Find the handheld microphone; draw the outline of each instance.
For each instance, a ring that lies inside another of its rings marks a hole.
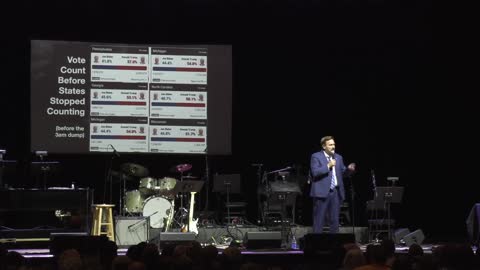
[[[109,144],[109,146],[113,149],[113,153],[116,157],[120,157],[120,155],[117,150],[116,150],[112,144]]]
[[[332,155],[328,156],[330,157],[330,160],[335,160],[335,155],[333,152]],[[333,170],[333,168],[336,166],[334,165],[333,165],[328,169]]]

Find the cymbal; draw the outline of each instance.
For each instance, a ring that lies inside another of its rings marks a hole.
[[[124,173],[120,171],[113,170],[112,169],[111,174],[114,179],[114,182],[119,182],[124,180],[130,182],[128,181],[133,181],[136,179],[131,176],[127,175]]]
[[[180,164],[176,166],[175,165],[176,171],[180,172],[184,172],[189,170],[193,167],[192,166],[191,164]]]
[[[198,177],[189,175],[181,177],[184,179],[198,179]]]
[[[130,176],[141,177],[146,177],[149,173],[148,169],[140,165],[132,163],[125,163],[121,165],[121,170],[125,173]]]

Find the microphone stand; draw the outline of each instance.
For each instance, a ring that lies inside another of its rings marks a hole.
[[[282,169],[281,169],[268,172],[267,174],[269,175],[270,174],[281,172],[292,169],[292,167],[287,167]]]
[[[354,202],[355,198],[355,193],[353,183],[353,175],[351,175],[350,178],[350,189],[351,197],[350,195],[351,204],[352,222],[352,231],[355,236],[355,204]]]
[[[205,214],[208,210],[209,202],[209,166],[207,149],[205,149],[205,187],[206,192],[205,197],[205,201],[204,212]]]
[[[125,216],[125,210],[126,210],[123,204],[124,203],[122,199],[123,196],[122,195],[126,194],[126,179],[125,174],[122,173],[120,176],[121,178],[119,190],[120,192],[119,196],[119,200],[120,216]],[[123,184],[123,188],[122,186]]]
[[[109,201],[110,205],[112,202],[113,194],[113,180],[112,169],[114,157],[113,155],[110,159],[108,173],[109,189],[110,187],[109,194]]]
[[[375,173],[373,169],[371,169],[371,175],[373,194],[374,197],[372,201],[373,209],[373,217],[376,221],[378,218],[378,212],[377,208],[375,204],[377,203],[375,201],[378,197],[378,195],[376,183]],[[378,236],[378,232],[375,236],[375,239],[371,239],[370,240],[371,236],[369,236],[369,241],[372,240],[376,243],[380,242],[379,241]],[[375,231],[378,231],[379,227],[378,223],[376,223],[374,224],[375,228]]]
[[[106,184],[108,180],[110,183],[110,187],[109,185],[110,190],[109,195],[109,203],[111,204],[113,200],[113,181],[112,168],[115,157],[119,157],[119,154],[112,145],[108,145],[113,149],[112,154],[113,154],[109,160],[107,164],[107,176],[105,180],[104,191],[104,204],[106,200]],[[120,195],[120,206],[119,204],[120,209],[120,213],[122,213],[122,205],[121,193]],[[120,186],[122,185],[120,182]]]
[[[229,194],[230,196],[230,191],[231,181],[230,183],[227,179],[225,182],[224,180],[224,186],[226,187],[227,203],[227,220],[226,224],[227,228],[228,231],[228,227],[232,224],[230,214],[230,201]]]
[[[257,163],[259,164],[251,164],[252,166],[257,167],[256,173],[257,179],[257,202],[258,212],[261,216],[257,218],[257,224],[264,223],[264,211],[261,202],[261,191],[262,185],[264,189],[265,187],[265,193],[266,191],[266,184],[264,176],[267,176],[264,174],[262,174],[262,168],[263,164]]]

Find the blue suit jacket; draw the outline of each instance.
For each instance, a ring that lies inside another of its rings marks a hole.
[[[310,194],[311,197],[325,198],[329,194],[332,176],[332,170],[328,169],[328,161],[323,150],[315,153],[311,155],[310,171],[312,179]],[[335,153],[334,156],[336,163],[335,169],[338,187],[341,198],[343,201],[345,198],[345,194],[343,180],[343,176],[346,171],[346,168],[343,161],[343,157],[340,155]]]

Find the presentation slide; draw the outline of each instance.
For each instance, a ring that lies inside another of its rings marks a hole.
[[[39,40],[31,40],[31,151],[41,150],[53,153],[76,153],[109,152],[207,154],[231,154],[232,84],[232,46],[225,45],[148,45]]]

